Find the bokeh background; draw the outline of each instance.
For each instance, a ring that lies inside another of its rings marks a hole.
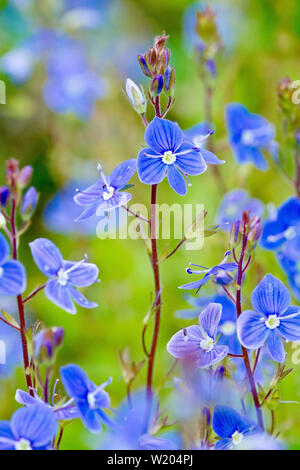
[[[28,273],[28,292],[44,279],[31,258],[28,243],[38,236],[48,237],[58,245],[66,259],[81,259],[84,252],[99,266],[101,281],[88,289],[88,299],[98,301],[98,308],[91,310],[78,309],[77,316],[69,315],[52,304],[40,293],[27,307],[27,324],[39,319],[48,326],[64,326],[65,342],[59,353],[57,366],[72,362],[81,365],[97,384],[112,376],[114,380],[109,389],[114,407],[126,396],[117,351],[129,346],[133,359],[143,359],[141,341],[142,321],[149,308],[153,280],[149,261],[142,240],[98,240],[94,224],[86,228],[72,223],[79,210],[72,201],[72,191],[97,177],[96,165],[99,160],[108,174],[119,162],[136,157],[142,143],[144,130],[141,120],[131,107],[123,92],[127,76],[141,84],[146,83],[137,62],[137,53],[146,51],[151,45],[153,37],[165,30],[170,36],[171,62],[176,68],[176,102],[168,116],[184,129],[204,120],[203,88],[191,48],[188,20],[195,10],[194,2],[187,0],[102,0],[95,1],[59,0],[7,0],[0,3],[0,78],[6,82],[6,105],[0,105],[0,185],[5,175],[5,160],[12,156],[34,167],[33,183],[40,193],[39,205],[30,228],[23,238],[20,253]],[[266,204],[278,205],[293,193],[293,188],[284,181],[273,166],[265,173],[249,165],[237,166],[229,146],[224,117],[225,104],[234,101],[242,102],[252,111],[263,115],[276,126],[279,143],[281,123],[277,104],[276,87],[279,80],[288,75],[293,79],[299,79],[300,7],[298,0],[231,0],[220,2],[206,2],[216,10],[225,49],[218,62],[213,101],[216,154],[227,162],[219,170],[228,189],[243,188]],[[163,303],[162,323],[155,372],[156,383],[173,362],[165,347],[171,335],[181,327],[191,323],[175,318],[173,313],[188,306],[177,287],[186,281],[185,269],[189,261],[211,267],[221,260],[228,247],[227,237],[221,232],[205,240],[204,248],[198,252],[181,251],[162,265]],[[213,226],[223,191],[210,168],[203,176],[195,177],[184,200],[173,192],[165,181],[159,188],[159,201],[171,203],[203,203],[208,213],[205,224]],[[10,335],[9,367],[0,366],[0,419],[9,419],[16,406],[14,395],[16,388],[24,386],[22,368],[14,365],[13,355],[19,351],[14,336]],[[300,405],[281,403],[277,409],[277,428],[290,448],[300,448]],[[255,261],[250,270],[245,286],[245,308],[250,306],[249,297],[253,288],[264,273],[270,272],[282,280],[286,280],[272,253],[258,248]],[[62,448],[84,449],[96,444],[79,420],[66,428]],[[295,371],[281,383],[281,400],[300,400],[300,365],[293,365]],[[149,187],[141,184],[134,176],[133,202],[148,203]],[[0,306],[13,314],[15,307],[13,301],[0,298]],[[136,382],[135,387],[144,383],[146,370],[142,370]],[[0,338],[9,336],[7,328],[0,324]],[[201,296],[214,292],[214,286],[206,286]],[[171,380],[166,383],[163,394],[167,395],[172,386]],[[62,92],[62,83],[69,77],[70,81]],[[160,250],[164,248],[166,241],[160,241]],[[150,120],[153,112],[149,108],[147,116]],[[85,7],[85,15],[77,11]],[[170,248],[177,242],[170,240]]]

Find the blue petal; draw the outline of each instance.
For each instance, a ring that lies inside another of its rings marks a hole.
[[[76,288],[69,284],[68,287],[70,293],[72,298],[76,303],[82,307],[87,308],[95,308],[99,305],[95,303],[88,301],[83,294],[76,289]]]
[[[292,225],[296,225],[300,220],[300,202],[297,198],[293,197],[288,199],[288,200],[284,202],[278,211],[278,219],[287,227]]]
[[[142,434],[139,438],[139,448],[142,450],[177,450],[177,448],[173,442],[167,439],[156,438],[150,434]]]
[[[216,405],[214,412],[212,425],[214,430],[217,435],[224,439],[228,438],[230,439],[232,435],[236,431],[244,433],[251,431],[257,431],[257,426],[253,421],[248,418],[242,416],[231,407]]]
[[[144,149],[138,154],[137,165],[138,175],[141,181],[142,182],[148,184],[157,184],[161,182],[164,178],[166,174],[167,166],[168,165],[164,164],[161,157],[150,157],[146,155],[148,150],[149,149]]]
[[[214,449],[217,450],[230,450],[232,446],[232,440],[229,438],[224,438],[226,439],[222,439],[216,442],[215,446],[214,444]]]
[[[280,280],[276,278],[271,274],[267,274],[253,291],[251,297],[252,304],[255,310],[264,314],[264,315],[275,314],[279,315],[285,312],[290,304],[291,298],[289,291]]]
[[[66,406],[62,406],[61,408],[56,408],[54,411],[56,417],[59,421],[70,420],[75,419],[80,417],[80,414],[78,409],[76,405],[72,404]]]
[[[0,450],[13,450],[14,448],[15,435],[12,433],[11,426],[9,421],[0,421]]]
[[[42,405],[34,405],[19,409],[14,414],[11,420],[11,427],[14,434],[17,439],[23,438],[29,440],[31,444],[34,448],[46,448],[52,440],[57,432],[58,424],[54,414],[49,407]]]
[[[99,178],[96,183],[95,183],[82,191],[80,191],[75,195],[74,200],[78,205],[82,206],[91,205],[98,201],[102,197],[103,193],[105,190],[104,184],[102,178]]]
[[[97,216],[103,216],[105,212],[108,212],[126,204],[131,200],[132,196],[132,194],[125,192],[117,192],[117,190],[109,200],[101,200],[101,201],[98,205],[96,213]]]
[[[203,157],[202,156],[202,151],[195,151],[192,146],[190,142],[184,142],[177,151],[179,155],[176,155],[176,164],[180,169],[183,173],[191,175],[199,175],[203,173],[207,170],[207,166]],[[184,153],[180,155],[181,152],[187,152],[189,153]]]
[[[239,317],[237,321],[237,332],[239,340],[244,347],[252,349],[256,349],[262,346],[264,343],[270,330],[266,327],[265,322],[266,318],[260,314],[256,312],[252,311],[244,311]]]
[[[6,261],[9,255],[9,251],[10,251],[8,242],[2,233],[0,233],[0,266]]]
[[[250,162],[254,164],[259,170],[264,171],[268,169],[268,164],[265,158],[262,153],[258,148],[252,147],[246,147],[242,145],[237,145],[233,147],[234,152],[237,162],[241,164]]]
[[[208,123],[204,122],[201,122],[188,129],[184,131],[184,135],[187,139],[191,140],[198,148],[197,139],[197,138],[201,138],[206,136],[207,135],[209,131],[209,127]]]
[[[286,355],[283,344],[277,331],[277,329],[273,330],[271,330],[268,337],[267,342],[268,349],[273,359],[274,360],[280,363],[284,362],[286,357]]]
[[[191,326],[177,332],[170,340],[167,345],[167,351],[173,356],[177,358],[190,358],[196,356],[200,349],[200,342],[202,338],[201,332],[200,328],[196,325]]]
[[[184,196],[187,192],[187,189],[186,182],[183,176],[175,166],[174,164],[168,166],[167,173],[168,180],[170,185],[174,191],[180,195]]]
[[[99,205],[100,204],[94,204],[83,211],[75,220],[75,222],[85,221],[86,220],[96,215]]]
[[[69,397],[77,399],[86,399],[87,394],[91,389],[93,384],[92,383],[83,369],[78,366],[74,364],[69,364],[60,368],[60,374],[62,382],[64,386],[65,390]]]
[[[150,123],[147,128],[145,132],[145,141],[148,146],[157,153],[162,154],[166,151],[176,151],[181,144],[183,139],[183,134],[177,123],[168,120],[155,117]]]
[[[201,149],[200,152],[200,153],[204,159],[207,164],[224,164],[225,162],[224,160],[220,160],[215,154],[205,149]]]
[[[217,334],[218,328],[222,313],[222,305],[217,303],[209,303],[207,307],[200,313],[199,318],[199,324],[202,331],[210,337],[215,339]]]
[[[180,289],[190,290],[193,289],[198,289],[207,283],[211,276],[210,273],[207,273],[202,279],[189,283],[183,285],[178,287]]]
[[[52,302],[67,312],[71,314],[76,314],[76,308],[73,302],[67,285],[65,286],[61,286],[56,279],[52,279],[54,280],[49,280],[46,284],[45,293],[46,297]]]
[[[24,292],[26,285],[26,272],[24,266],[19,261],[11,260],[0,266],[1,275],[0,276],[0,295],[18,295]]]
[[[281,220],[278,219],[274,221],[267,221],[263,227],[263,230],[261,238],[261,243],[264,248],[270,250],[274,250],[280,247],[286,240],[285,234],[284,233],[287,227]]]
[[[112,172],[110,176],[110,185],[116,189],[120,189],[126,185],[136,171],[136,166],[137,164],[136,159],[131,159],[122,163],[115,168]]]
[[[48,277],[55,276],[58,272],[63,266],[63,259],[60,250],[56,247],[54,243],[47,239],[41,238],[35,240],[29,244],[33,258],[36,264],[41,271]]]
[[[97,410],[94,410],[90,409],[86,401],[81,401],[77,404],[81,419],[86,428],[91,432],[96,434],[100,432],[102,428],[102,425],[98,415]]]
[[[27,406],[40,404],[45,403],[39,398],[33,397],[28,393],[20,389],[17,389],[15,396],[15,400],[20,404]]]
[[[71,283],[77,287],[85,287],[89,286],[94,283],[97,279],[99,274],[99,269],[95,264],[89,263],[84,263],[79,265],[67,274],[71,282]],[[78,263],[68,261],[64,261],[64,270],[67,270]]]
[[[300,308],[297,306],[290,306],[284,314],[280,316],[280,325],[278,326],[278,330],[285,340],[290,341],[300,341]],[[291,315],[290,319],[287,317]]]
[[[197,366],[201,368],[205,368],[223,360],[227,355],[228,353],[228,348],[227,346],[219,345],[221,346],[215,345],[211,351],[206,351],[202,349],[198,352],[196,362]]]

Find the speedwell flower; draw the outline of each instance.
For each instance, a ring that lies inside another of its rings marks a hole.
[[[35,405],[33,406],[25,407],[18,410],[14,413],[10,421],[0,421],[0,450],[44,450],[51,449],[51,442],[55,436],[57,430],[58,424],[56,419],[49,407],[42,405]]]
[[[18,261],[8,259],[10,248],[9,250],[9,245],[5,237],[0,233],[0,295],[18,295],[24,292],[26,285],[26,274],[24,266]]]
[[[130,159],[117,166],[113,171],[110,176],[105,176],[100,165],[97,166],[100,173],[100,177],[97,182],[83,191],[78,191],[78,194],[73,198],[78,205],[87,207],[76,220],[78,221],[87,219],[95,215],[102,216],[107,212],[127,204],[130,200],[132,196],[131,194],[123,191],[122,190],[126,185],[136,171],[136,159]]]
[[[88,430],[94,433],[97,433],[101,431],[102,427],[101,421],[110,426],[114,424],[102,409],[110,408],[110,399],[108,393],[103,389],[111,383],[111,379],[97,387],[88,377],[86,373],[78,366],[73,364],[68,365],[60,368],[61,379],[65,389],[70,398],[74,400],[78,409],[81,420]]]
[[[184,135],[177,123],[155,117],[148,126],[145,132],[145,141],[148,146],[139,152],[137,163],[138,175],[142,182],[148,184],[159,184],[167,175],[170,186],[180,195],[186,195],[187,188],[185,179],[186,175],[199,175],[206,171],[207,167],[206,163],[200,152],[195,148],[195,144],[184,137]]]
[[[241,219],[243,211],[247,212],[250,211],[250,216],[256,216],[261,217],[263,213],[264,209],[264,205],[259,199],[255,198],[250,198],[247,192],[242,189],[234,189],[234,190],[227,192],[223,198],[219,206],[216,219],[216,223],[221,225],[222,230],[226,230],[230,229],[232,224]]]
[[[253,291],[251,299],[255,311],[246,311],[241,314],[237,322],[237,331],[239,339],[243,346],[250,349],[259,349],[266,341],[270,353],[273,359],[278,362],[284,362],[285,358],[285,351],[281,340],[297,342],[300,341],[300,306],[290,306],[291,298],[289,291],[282,282],[270,274],[267,274]]]
[[[64,260],[60,251],[49,239],[40,238],[30,243],[31,252],[35,262],[39,269],[50,279],[46,282],[45,291],[46,296],[49,300],[69,313],[76,314],[76,308],[73,301],[85,308],[95,308],[97,304],[89,301],[75,288],[89,286],[95,282],[98,278],[99,270],[95,264],[87,263],[85,258],[78,262],[73,262]]]
[[[274,159],[277,158],[277,145],[274,140],[275,134],[274,126],[268,122],[265,118],[259,115],[250,113],[248,109],[244,105],[237,103],[232,103],[227,106],[226,111],[226,118],[230,141],[235,157],[238,163],[243,164],[250,162],[260,170],[266,170],[268,166],[267,162],[262,152],[262,149],[267,150],[273,155]]]
[[[211,268],[204,268],[203,266],[190,263],[190,265],[203,268],[202,270],[198,271],[187,268],[186,271],[189,274],[199,274],[197,275],[205,274],[203,278],[197,281],[192,282],[178,287],[181,289],[197,289],[197,291],[204,285],[207,283],[210,278],[214,276],[217,283],[224,285],[229,283],[233,279],[229,273],[237,269],[237,264],[232,262],[228,264],[227,260],[230,254],[230,251],[227,251],[223,260],[217,265]]]
[[[182,329],[172,337],[167,345],[167,349],[170,354],[176,358],[181,359],[187,358],[195,361],[198,367],[207,367],[220,361],[228,354],[228,347],[223,345],[219,346],[216,343],[218,328],[222,313],[222,308],[221,304],[211,303],[199,314],[199,326],[195,325]]]

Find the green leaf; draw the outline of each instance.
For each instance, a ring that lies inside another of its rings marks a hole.
[[[10,325],[19,329],[20,329],[20,327],[18,323],[13,317],[3,310],[2,309],[2,313],[5,319]]]

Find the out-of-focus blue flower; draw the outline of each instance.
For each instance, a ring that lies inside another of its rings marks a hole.
[[[192,282],[181,286],[178,288],[187,290],[192,289],[197,289],[197,292],[204,285],[214,276],[216,282],[221,285],[225,285],[232,281],[232,277],[229,273],[237,269],[237,263],[228,263],[227,260],[230,254],[230,250],[225,253],[225,258],[217,265],[211,268],[206,268],[203,266],[190,263],[190,265],[203,268],[202,270],[198,271],[187,268],[186,271],[189,274],[196,274],[198,275],[205,274],[203,278],[197,281]]]
[[[24,292],[26,285],[26,274],[24,266],[18,261],[8,259],[10,250],[9,245],[4,235],[0,233],[0,295],[18,295]]]
[[[300,342],[300,310],[299,306],[290,306],[291,298],[289,291],[282,282],[270,274],[267,274],[257,286],[252,293],[251,300],[255,311],[246,311],[241,314],[237,322],[237,331],[240,342],[246,347],[250,349],[259,349],[267,340],[267,345],[272,358],[276,361],[281,363],[285,361],[286,354],[282,342],[282,338],[286,341]]]
[[[64,5],[66,12],[63,17],[63,22],[64,26],[72,29],[83,28],[89,29],[98,27],[102,23],[104,14],[106,8],[109,8],[109,3],[105,0],[100,1],[98,0],[65,0]]]
[[[278,261],[281,267],[284,271],[287,276],[288,282],[294,295],[297,300],[300,300],[300,266],[299,261],[292,260],[289,256],[288,252],[284,251],[279,251],[276,255]]]
[[[237,103],[233,103],[226,106],[226,118],[229,135],[230,143],[236,159],[239,164],[251,163],[261,171],[268,169],[268,164],[261,150],[268,150],[276,159],[277,151],[277,147],[274,140],[275,136],[275,129],[273,125],[268,122],[265,118],[257,114],[252,114],[244,105]]]
[[[213,303],[211,303],[199,314],[199,326],[195,325],[185,328],[176,333],[170,340],[167,345],[167,349],[170,354],[176,358],[181,359],[189,358],[195,361],[196,365],[199,367],[207,367],[220,361],[228,354],[228,347],[223,345],[220,346],[216,344],[218,329],[222,313],[222,305]]]
[[[114,424],[103,410],[104,409],[110,409],[110,399],[108,393],[103,389],[111,383],[111,379],[97,387],[88,377],[86,373],[78,366],[73,364],[68,365],[60,368],[61,379],[65,389],[69,397],[74,400],[79,411],[80,418],[87,429],[93,433],[97,433],[101,431],[102,427],[101,421],[110,427]]]
[[[39,269],[50,279],[46,282],[45,293],[47,298],[52,302],[69,313],[76,314],[76,309],[74,301],[83,308],[95,308],[97,304],[86,299],[83,294],[78,291],[75,287],[87,287],[94,283],[98,278],[99,270],[95,264],[87,263],[85,258],[78,262],[73,262],[64,260],[60,251],[50,240],[40,238],[30,243],[30,248],[35,262]]]
[[[123,162],[114,169],[110,176],[105,176],[103,172],[102,167],[98,164],[98,169],[100,173],[100,177],[96,183],[90,186],[83,191],[79,191],[74,198],[74,201],[80,206],[87,207],[76,220],[77,221],[85,220],[96,215],[103,217],[105,213],[127,204],[131,199],[132,195],[129,193],[121,190],[126,187],[128,182],[136,171],[136,159],[130,159],[130,160]]]
[[[69,402],[62,404],[55,405],[54,400],[55,388],[54,386],[54,390],[52,400],[52,406],[48,403],[46,404],[39,396],[34,389],[34,396],[31,396],[29,393],[19,389],[16,392],[15,396],[15,400],[20,404],[25,406],[42,405],[47,407],[51,410],[58,421],[62,421],[75,419],[80,417],[79,412],[77,406],[73,403]]]
[[[57,420],[51,410],[47,407],[43,405],[35,405],[33,406],[25,407],[18,410],[14,413],[10,421],[0,421],[0,450],[44,450],[51,449],[51,442],[55,436],[58,426]]]
[[[180,195],[185,195],[187,191],[186,181],[187,175],[199,175],[206,171],[207,167],[204,159],[199,151],[195,147],[194,143],[186,139],[178,124],[165,119],[155,117],[148,126],[145,132],[145,141],[148,146],[139,152],[137,164],[138,174],[141,181],[147,184],[159,184],[167,175],[170,186]]]
[[[218,406],[215,407],[212,424],[214,432],[221,438],[215,445],[215,450],[228,450],[237,449],[244,439],[247,439],[255,434],[259,433],[262,434],[255,422],[246,417],[242,416],[232,408],[225,406]]]
[[[132,394],[129,404],[127,399],[121,404],[115,415],[115,419],[116,425],[113,429],[109,429],[105,434],[101,445],[101,449],[110,450],[173,450],[177,449],[177,444],[171,440],[167,439],[167,434],[159,438],[151,434],[151,429],[155,415],[157,404],[156,400],[152,405],[149,426],[145,430],[145,417],[147,409],[146,393],[144,389]]]
[[[250,212],[251,216],[256,216],[261,217],[264,211],[264,205],[259,199],[255,198],[250,198],[248,194],[245,190],[241,189],[235,189],[225,194],[219,206],[216,219],[216,223],[220,225],[223,230],[229,230],[232,224],[241,219],[242,213],[243,211]]]
[[[226,295],[218,294],[210,297],[187,297],[187,301],[192,305],[193,309],[188,309],[175,312],[175,316],[178,318],[193,319],[197,317],[202,309],[212,302],[217,303],[222,305],[222,314],[219,325],[219,331],[222,335],[219,341],[219,344],[227,345],[231,354],[241,354],[241,348],[237,337],[236,328],[236,324],[237,316],[236,309],[233,303]]]
[[[13,328],[0,321],[0,340],[4,345],[3,356],[4,354],[4,364],[0,360],[0,377],[7,377],[11,375],[16,367],[22,363],[22,352],[21,341],[19,333]],[[0,297],[0,310],[5,310],[11,314],[18,307],[15,303],[15,299],[11,297]]]
[[[220,159],[213,153],[209,151],[204,148],[206,139],[214,132],[209,129],[208,123],[202,122],[184,131],[184,135],[186,138],[194,143],[195,147],[204,159],[207,164],[222,164],[226,162]]]
[[[35,188],[32,185],[25,193],[23,197],[20,212],[23,216],[27,214],[28,215],[32,214],[32,213],[35,209],[37,205],[39,195]]]
[[[0,68],[14,83],[18,84],[22,84],[28,80],[31,77],[36,59],[34,52],[26,45],[24,45],[10,51],[3,55],[0,60]]]

